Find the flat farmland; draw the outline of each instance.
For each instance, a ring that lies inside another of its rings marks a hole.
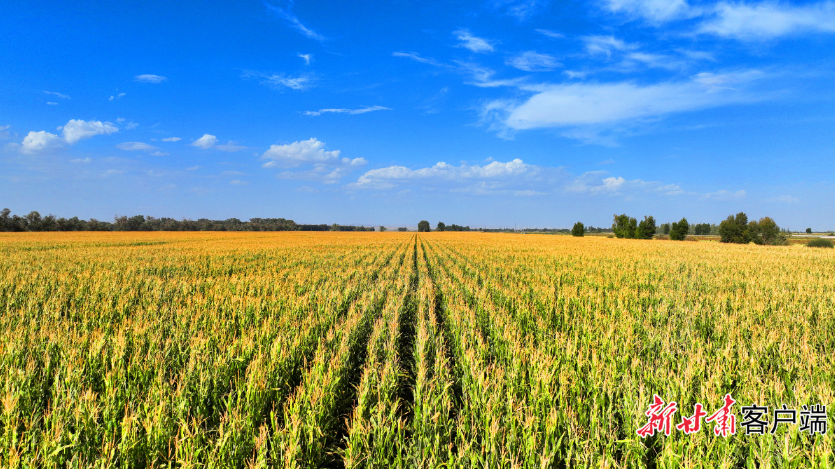
[[[0,467],[233,467],[834,467],[835,412],[835,256],[826,249],[557,236],[471,233],[48,233],[0,234]],[[655,395],[678,406],[671,423],[676,426],[702,403],[708,416],[721,407],[726,394],[734,398],[735,434],[715,435],[713,422],[702,421],[701,431],[639,434]],[[744,435],[740,405],[770,406],[827,405],[828,432],[804,432],[800,424],[782,424],[762,435]]]

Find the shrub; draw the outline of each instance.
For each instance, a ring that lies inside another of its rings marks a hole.
[[[811,240],[807,243],[807,247],[833,248],[833,244],[831,240],[823,238],[816,238]]]
[[[571,231],[572,236],[579,237],[583,237],[585,229],[583,223],[579,222],[576,222]]]

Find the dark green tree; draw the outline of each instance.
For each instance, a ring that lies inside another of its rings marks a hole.
[[[380,232],[384,232],[387,231],[386,227],[384,226],[380,226],[379,229]]]
[[[423,220],[418,223],[418,232],[429,232],[431,231],[430,226],[428,221],[424,220]]]
[[[572,236],[578,237],[582,237],[584,236],[585,228],[583,223],[579,222],[576,222],[571,231]]]
[[[806,228],[806,232],[807,234],[811,234],[812,233],[812,229],[810,228]],[[6,210],[8,210],[7,208]]]
[[[746,244],[751,241],[748,232],[748,217],[744,212],[740,212],[734,216],[735,215],[729,215],[726,220],[725,220],[720,223],[718,231],[721,238],[721,242],[726,243],[731,243]]]
[[[656,231],[656,222],[653,216],[645,216],[643,220],[639,224],[635,233],[635,237],[639,239],[652,239]]]
[[[631,239],[635,238],[635,234],[637,229],[637,221],[635,218],[627,216],[625,213],[621,215],[614,215],[614,219],[612,229],[616,237],[621,238]]]
[[[399,227],[398,230],[400,232],[407,232],[408,230],[408,228],[404,227]]]
[[[682,218],[679,222],[674,222],[671,227],[670,234],[670,239],[675,240],[685,240],[686,236],[689,231],[689,224],[686,218]]]
[[[786,245],[786,236],[782,234],[779,227],[774,220],[769,217],[764,217],[757,221],[751,221],[748,225],[748,236],[755,244],[762,245]]]
[[[441,232],[445,231],[446,227],[444,223],[439,221],[436,228],[436,231],[440,231]]]
[[[664,235],[669,235],[671,228],[671,227],[670,223],[666,223],[661,225],[661,230]]]

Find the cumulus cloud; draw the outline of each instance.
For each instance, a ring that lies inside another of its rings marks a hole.
[[[288,0],[285,2],[281,2],[284,6],[276,6],[266,3],[265,6],[278,17],[285,21],[288,25],[306,37],[319,41],[324,41],[325,38],[311,29],[305,26],[291,10],[294,4],[293,0]]]
[[[80,140],[90,138],[97,135],[107,135],[113,133],[118,132],[118,128],[109,122],[93,121],[86,121],[78,119],[73,119],[63,126],[62,131],[64,138],[69,144],[73,144]]]
[[[765,40],[795,34],[811,32],[831,33],[835,32],[835,2],[827,1],[808,5],[792,5],[768,2],[754,4],[721,2],[716,7],[713,16],[702,23],[697,32],[748,41]]]
[[[134,79],[138,82],[157,84],[167,81],[167,77],[151,74],[144,74],[140,75],[136,75]]]
[[[60,147],[64,141],[64,140],[54,134],[44,131],[31,131],[24,138],[21,144],[20,149],[21,152],[27,154],[33,154],[54,149]]]
[[[124,142],[116,145],[117,148],[128,151],[150,151],[159,150],[159,148],[152,145],[140,142]]]
[[[359,177],[356,183],[350,185],[354,188],[388,189],[404,183],[419,182],[426,184],[451,183],[455,185],[465,185],[473,183],[484,183],[481,188],[499,189],[499,185],[495,184],[510,179],[535,176],[541,172],[541,168],[527,164],[518,158],[505,163],[494,161],[484,165],[471,165],[463,164],[456,166],[441,162],[429,167],[414,169],[403,166],[392,166],[370,170]]]
[[[651,193],[667,195],[677,195],[685,193],[680,186],[676,184],[667,184],[656,181],[645,181],[640,179],[628,180],[622,177],[608,176],[608,171],[592,171],[583,174],[570,183],[566,188],[568,192],[589,194],[594,195],[606,194],[619,195],[626,192],[639,193]]]
[[[551,55],[538,53],[533,51],[528,51],[511,58],[508,58],[505,63],[518,69],[529,72],[550,71],[562,65]]]
[[[337,108],[327,109],[321,109],[317,111],[305,111],[303,115],[312,116],[319,116],[326,113],[344,113],[354,115],[358,114],[362,114],[375,111],[387,110],[391,110],[393,109],[381,106],[372,106],[356,109]]]
[[[310,138],[309,140],[299,141],[284,145],[271,145],[269,149],[263,154],[261,158],[271,160],[263,166],[268,167],[272,167],[280,165],[289,166],[296,166],[300,164],[313,163],[331,163],[339,161],[340,150],[329,151],[325,150],[325,143],[320,141],[315,138]]]
[[[493,44],[485,39],[474,36],[466,29],[460,29],[454,32],[455,37],[460,41],[457,47],[462,47],[476,53],[485,53],[494,51],[494,47]]]
[[[212,147],[216,144],[218,140],[217,140],[216,136],[208,134],[204,134],[204,135],[190,144],[191,145],[203,149],[208,149]]]

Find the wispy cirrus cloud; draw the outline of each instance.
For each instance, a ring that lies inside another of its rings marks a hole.
[[[276,74],[268,74],[260,72],[250,71],[245,71],[242,75],[243,78],[255,78],[259,79],[262,85],[266,85],[278,89],[287,88],[298,91],[303,91],[308,89],[313,86],[313,76],[309,74],[303,74],[294,76],[282,73]]]
[[[494,47],[493,42],[473,35],[468,29],[459,29],[452,34],[461,42],[456,46],[464,48],[476,53],[485,53],[494,51]]]
[[[505,63],[518,69],[530,72],[551,71],[563,65],[553,56],[532,51],[528,51],[507,59]]]
[[[62,99],[66,99],[68,100],[72,98],[68,95],[57,92],[49,91],[44,91],[45,94],[55,96]]]
[[[491,0],[491,6],[495,9],[501,11],[505,14],[514,17],[520,21],[524,21],[544,10],[550,1],[544,0]]]
[[[124,143],[117,144],[116,147],[122,150],[129,151],[147,151],[149,152],[159,150],[159,148],[152,145],[141,142],[122,142]]]
[[[319,116],[323,114],[330,113],[343,113],[352,115],[362,114],[370,112],[386,110],[392,110],[391,108],[380,106],[372,106],[356,109],[338,108],[322,109],[315,111],[305,111],[303,115],[312,116]]]
[[[835,33],[835,2],[827,1],[813,4],[795,5],[767,2],[754,4],[721,2],[716,7],[712,15],[698,27],[697,32],[746,41],[756,41],[773,39],[785,36],[807,33]]]
[[[143,83],[159,84],[163,82],[168,80],[167,77],[158,75],[150,74],[135,75],[135,81]]]
[[[299,19],[291,10],[295,3],[291,0],[287,0],[278,5],[273,5],[266,2],[264,3],[265,7],[278,17],[285,21],[285,23],[304,36],[317,41],[324,41],[325,37],[317,33],[303,24]]]

